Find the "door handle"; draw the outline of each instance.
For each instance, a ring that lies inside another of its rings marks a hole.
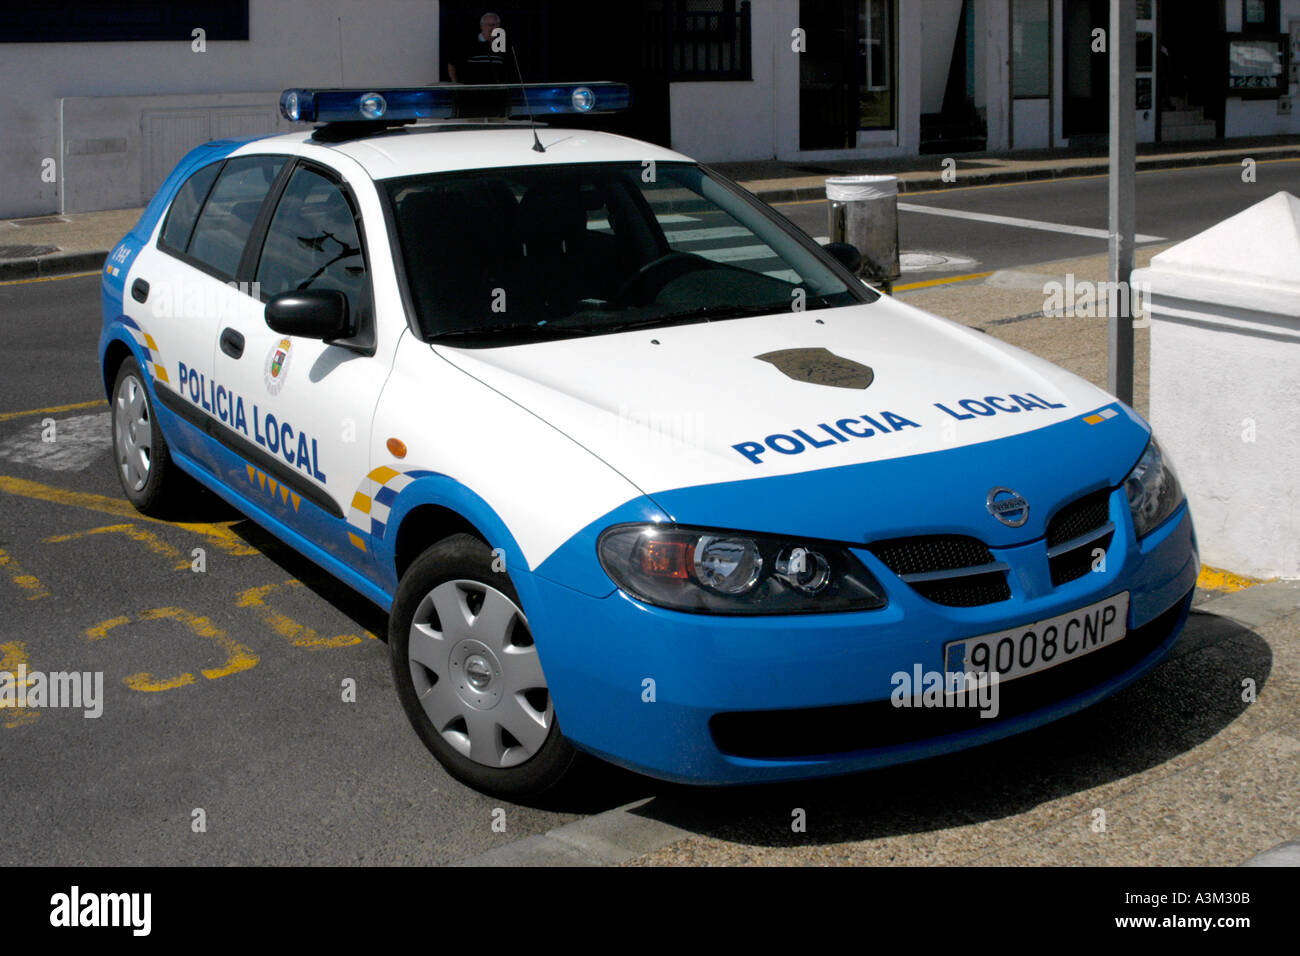
[[[131,289],[131,295],[138,302],[143,303],[147,300],[150,288],[148,281],[138,277],[133,283]]]
[[[231,328],[227,327],[222,332],[220,338],[220,346],[222,351],[236,360],[242,356],[245,345],[245,340],[242,334]]]

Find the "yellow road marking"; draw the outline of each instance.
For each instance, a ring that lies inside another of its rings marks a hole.
[[[293,620],[286,615],[270,607],[265,600],[270,594],[285,588],[299,588],[304,585],[300,580],[291,579],[285,582],[250,588],[237,595],[236,607],[257,609],[263,620],[275,633],[288,640],[293,646],[315,650],[320,649],[353,646],[363,642],[363,638],[355,634],[344,634],[324,639],[314,630]],[[376,635],[367,631],[366,638],[377,639]]]
[[[29,416],[58,414],[59,413],[107,405],[106,401],[102,399],[97,400],[54,406],[44,408],[10,412],[0,412],[0,422]]]
[[[95,511],[122,518],[180,528],[207,538],[220,550],[235,556],[251,556],[260,552],[243,542],[230,528],[235,522],[213,523],[168,522],[143,515],[125,500],[89,493],[71,491],[16,477],[0,475],[0,493]]]
[[[139,615],[139,622],[172,620],[184,625],[197,636],[215,642],[226,654],[226,660],[219,666],[199,670],[203,677],[212,680],[250,669],[260,661],[258,655],[245,645],[235,640],[205,617],[179,607],[162,607],[148,610]],[[161,692],[196,683],[198,678],[191,672],[161,678],[146,671],[124,677],[123,681],[130,689],[143,692]],[[99,623],[86,630],[85,635],[88,639],[97,640],[104,638],[108,632],[129,622],[130,617],[120,616]]]
[[[101,274],[101,270],[97,270],[60,275],[40,277],[35,277],[12,280],[0,281],[0,286],[4,286],[40,282],[58,281]]]
[[[85,636],[91,640],[98,640],[106,637],[109,631],[118,626],[129,623],[130,618],[127,616],[118,616],[101,622],[91,627],[85,632]]]
[[[63,543],[83,538],[91,535],[110,534],[121,534],[131,539],[146,545],[151,552],[174,559],[173,570],[188,570],[191,565],[190,559],[178,549],[164,541],[157,535],[133,524],[116,524],[67,534],[51,536],[43,539],[43,543]]]
[[[895,286],[892,290],[896,293],[976,280],[991,276],[994,272],[983,272],[956,276],[939,278]]]
[[[50,592],[35,576],[25,572],[13,557],[5,549],[0,549],[0,568],[5,568],[14,584],[23,589],[27,600],[34,600],[50,596]]]
[[[1204,589],[1222,591],[1227,593],[1239,591],[1261,583],[1262,581],[1235,574],[1225,570],[1203,565],[1198,576],[1197,587]]]
[[[29,660],[25,643],[20,641],[0,642],[0,671],[13,675],[10,680],[14,681],[14,689],[17,690],[17,671],[21,665],[27,664]],[[4,727],[8,729],[32,723],[39,717],[39,711],[28,708],[20,708],[13,706],[16,713],[12,716],[0,717]],[[7,702],[0,700],[0,711],[11,708]],[[32,678],[28,677],[24,684],[31,686]]]

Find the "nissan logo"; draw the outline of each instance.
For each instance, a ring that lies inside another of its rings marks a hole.
[[[1029,505],[1026,499],[1014,491],[1004,487],[995,487],[988,493],[986,504],[989,513],[1004,525],[1015,528],[1025,525],[1029,516]]]

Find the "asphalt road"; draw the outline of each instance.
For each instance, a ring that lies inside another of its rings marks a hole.
[[[904,268],[904,283],[1105,253],[1106,239],[900,209],[900,247],[903,252],[949,258],[926,269]],[[1137,232],[1172,242],[1183,240],[1283,189],[1300,196],[1300,160],[1259,162],[1254,183],[1244,183],[1240,165],[1152,171],[1138,175]],[[900,204],[988,216],[1005,217],[1106,231],[1108,186],[1105,176],[963,188],[958,170],[958,182],[939,191],[901,194]],[[825,201],[776,204],[778,210],[815,238],[829,234]]]
[[[644,782],[616,772],[594,774],[588,798],[559,812],[516,806],[479,795],[449,778],[421,746],[398,705],[389,670],[382,613],[211,496],[196,500],[184,524],[154,522],[136,513],[123,498],[108,452],[108,412],[102,403],[57,413],[13,413],[102,399],[95,349],[100,322],[97,276],[0,286],[0,326],[8,340],[0,355],[0,670],[103,671],[103,715],[88,719],[78,710],[0,711],[1,819],[0,864],[447,863],[640,796]],[[343,680],[356,682],[356,703],[343,702]],[[42,442],[45,419],[55,421],[55,442]],[[194,548],[203,548],[206,570],[193,571]],[[194,833],[195,810],[203,810],[207,832]]]
[[[108,454],[108,423],[95,352],[100,320],[97,278],[93,276],[0,285],[0,547],[0,670],[104,672],[104,713],[92,720],[73,710],[1,711],[0,864],[275,863],[442,863],[455,861],[641,796],[660,795],[680,826],[750,836],[772,823],[787,830],[792,787],[717,792],[670,787],[610,770],[594,772],[582,799],[550,808],[519,807],[484,797],[452,781],[424,750],[402,715],[391,685],[381,612],[211,497],[197,499],[183,524],[143,519],[123,499]],[[1260,166],[1260,183],[1244,187],[1231,169],[1152,174],[1141,179],[1139,229],[1173,239],[1184,236],[1283,187],[1300,192],[1300,164]],[[966,256],[984,270],[1097,252],[1102,240],[917,214],[904,214],[903,245]],[[908,197],[909,202],[1096,227],[1105,196],[1105,181],[1086,180]],[[801,803],[814,802],[843,822],[845,837],[864,832],[858,810],[863,792],[897,785],[905,795],[944,791],[955,767],[972,780],[987,778],[983,758],[975,754],[801,790]],[[1057,763],[1097,730],[1133,716],[1133,701],[1173,694],[1161,682],[1119,697],[1061,725],[997,746],[1031,778],[1041,758]],[[920,820],[909,796],[890,810],[877,798],[871,832],[943,828],[949,810]],[[1014,812],[1021,796],[986,786],[976,813],[991,818]],[[784,205],[780,209],[815,235],[825,234],[821,207]],[[1061,766],[1052,786],[1072,786],[1092,772]],[[1125,758],[1142,767],[1162,757],[1139,749]],[[1110,776],[1103,747],[1092,770]],[[355,681],[356,703],[342,699],[347,679]],[[55,421],[55,442],[41,441],[49,418]],[[192,570],[196,547],[203,549],[205,571]],[[1136,713],[1161,725],[1145,703]],[[1216,712],[1213,728],[1234,716]]]

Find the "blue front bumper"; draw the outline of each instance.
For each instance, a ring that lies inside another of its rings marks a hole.
[[[869,551],[857,552],[886,588],[890,604],[879,611],[755,618],[690,614],[647,606],[618,591],[599,598],[536,575],[530,575],[529,616],[563,733],[577,745],[614,763],[659,778],[699,784],[737,784],[841,774],[951,752],[1031,729],[1093,704],[1150,671],[1173,646],[1184,623],[1199,570],[1192,522],[1185,504],[1161,527],[1137,543],[1122,490],[1110,497],[1116,533],[1106,557],[1106,568],[1047,590],[1013,578],[1011,599],[975,608],[946,607],[925,600],[891,574]],[[1001,686],[1002,711],[999,717],[946,724],[931,711],[891,708],[892,674],[913,669],[943,671],[943,645],[954,639],[992,633],[1073,611],[1126,590],[1130,594],[1127,637],[1114,645]],[[1024,568],[1047,558],[1041,541],[994,553]]]

